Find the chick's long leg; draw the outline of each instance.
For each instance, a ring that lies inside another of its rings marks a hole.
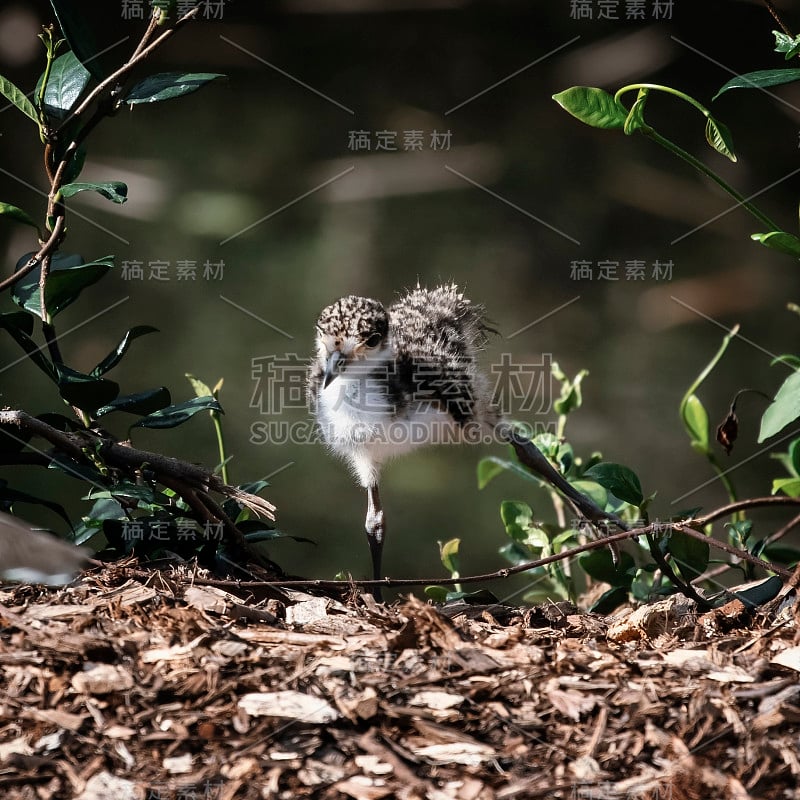
[[[382,552],[385,535],[385,517],[381,502],[377,484],[373,484],[367,487],[367,495],[368,503],[365,523],[365,527],[372,561],[374,581],[383,578],[381,572]],[[372,593],[376,600],[381,601],[382,597],[380,587],[374,586]]]

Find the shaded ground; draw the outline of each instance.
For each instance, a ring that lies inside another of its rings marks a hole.
[[[699,617],[689,602],[677,597],[607,619],[555,605],[538,610],[503,607],[437,609],[414,597],[392,607],[378,606],[369,599],[348,605],[296,593],[294,606],[205,586],[197,574],[167,570],[143,581],[121,567],[111,567],[58,592],[20,586],[0,592],[0,798],[223,800],[229,798],[482,798],[794,798],[800,781],[800,645],[793,594],[751,617],[735,606]]]

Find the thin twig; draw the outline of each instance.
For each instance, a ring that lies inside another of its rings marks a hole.
[[[285,580],[264,582],[260,581],[215,581],[209,585],[228,587],[257,588],[266,585],[287,588],[298,588],[341,589],[352,586],[368,589],[376,586],[385,587],[441,585],[453,585],[457,583],[477,583],[502,579],[559,561],[573,558],[582,553],[604,547],[611,543],[619,542],[645,535],[663,534],[670,530],[679,530],[707,542],[711,547],[715,547],[777,575],[784,580],[790,579],[792,571],[780,566],[770,563],[704,535],[687,527],[687,521],[673,522],[656,522],[646,526],[609,535],[559,553],[492,572],[456,578],[444,578],[438,577],[406,579],[385,578],[377,580]],[[773,498],[756,498],[750,501],[741,501],[730,505],[740,508],[768,505]],[[794,502],[784,504],[800,505],[800,498],[785,498]],[[722,508],[706,516],[721,516]]]
[[[764,4],[769,12],[786,35],[792,37],[793,35],[791,31],[781,18],[777,10],[770,0],[763,0]]]

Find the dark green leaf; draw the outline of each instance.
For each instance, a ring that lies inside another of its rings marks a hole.
[[[774,400],[767,408],[762,417],[758,442],[760,443],[777,433],[800,417],[800,370],[789,375],[779,389]]]
[[[26,212],[14,205],[0,202],[0,214],[21,223],[29,225],[38,231],[38,226],[36,223]]]
[[[84,481],[96,486],[102,486],[107,479],[97,468],[85,462],[76,462],[68,456],[62,453],[55,452],[51,452],[49,456],[51,460],[48,469],[58,470],[77,480]]]
[[[611,129],[623,128],[628,115],[627,109],[611,95],[601,89],[592,87],[577,86],[553,95],[553,99],[569,113],[586,124],[596,128]]]
[[[72,524],[65,510],[60,504],[8,487],[6,480],[0,480],[0,506],[6,511],[12,511],[15,503],[25,503],[43,506],[59,516],[72,530]]]
[[[83,168],[86,156],[86,151],[85,149],[81,144],[73,153],[64,172],[64,181],[69,182],[74,181],[80,174]]]
[[[675,562],[678,566],[682,575],[686,581],[691,581],[700,576],[707,568],[709,560],[709,547],[708,543],[680,531],[671,533],[667,542],[667,551],[672,555]]]
[[[309,538],[287,534],[272,527],[267,523],[255,519],[238,522],[236,527],[245,535],[245,539],[250,543],[255,543],[280,539],[291,539],[296,542],[301,543],[311,544],[316,546],[317,542]]]
[[[448,589],[445,593],[445,597],[444,602],[449,603],[462,602],[468,605],[490,605],[498,603],[498,599],[493,593],[486,589],[479,589],[471,592],[459,591],[455,591]],[[426,593],[428,588],[436,589],[441,587],[426,587]],[[430,595],[434,599],[433,595]]]
[[[774,575],[754,586],[733,593],[737,599],[741,600],[747,608],[752,609],[756,608],[768,602],[776,597],[780,591],[783,585],[782,579]]]
[[[729,129],[722,123],[709,116],[707,120],[705,132],[706,139],[710,146],[718,152],[730,159],[732,162],[736,162],[737,158],[733,148],[732,135]]]
[[[117,181],[112,182],[96,183],[70,183],[63,185],[60,191],[64,198],[68,198],[84,191],[92,191],[96,192],[115,203],[120,204],[126,202],[128,189],[127,184]]]
[[[98,408],[95,412],[95,416],[99,418],[112,412],[119,411],[141,415],[151,414],[170,405],[171,401],[170,393],[166,387],[160,387],[142,392],[118,397],[111,402]]]
[[[769,248],[796,258],[800,258],[800,239],[792,234],[779,231],[774,231],[766,233],[759,233],[751,234],[751,239]]]
[[[167,506],[170,502],[169,498],[163,493],[146,484],[138,484],[127,481],[122,481],[109,489],[91,490],[84,500],[108,500],[118,498],[125,498],[138,501],[150,505]]]
[[[25,94],[14,84],[9,80],[0,75],[0,93],[10,102],[38,125],[39,122],[35,107]]]
[[[200,411],[213,409],[223,414],[223,410],[216,398],[210,397],[193,398],[183,403],[171,406],[155,412],[137,421],[132,427],[140,427],[161,429],[175,427],[185,422]]]
[[[762,89],[768,87],[789,83],[800,80],[800,69],[772,69],[757,71],[736,76],[724,84],[713,98],[714,100],[729,90],[740,88],[755,88]]]
[[[131,105],[142,103],[156,102],[170,99],[193,92],[215,79],[226,77],[224,75],[215,73],[195,73],[171,72],[157,74],[149,77],[134,86],[125,98],[124,102]]]
[[[70,51],[54,59],[44,96],[44,109],[47,115],[55,121],[60,122],[64,120],[80,98],[90,79],[90,73],[80,62],[74,52]],[[43,76],[41,76],[35,93],[38,98]]]
[[[617,608],[628,601],[628,589],[624,587],[612,587],[601,595],[589,608],[589,612],[600,614],[609,614]]]
[[[613,587],[630,587],[633,578],[635,567],[634,558],[628,553],[622,550],[618,566],[614,564],[612,553],[608,549],[604,548],[580,554],[578,560],[581,567],[589,576],[598,581],[608,583]]]
[[[54,317],[78,298],[83,290],[103,277],[113,265],[113,256],[108,256],[84,265],[82,256],[57,253],[53,256],[45,290],[45,297],[48,313]],[[12,301],[41,318],[39,282],[41,267],[35,269],[15,284],[12,293]],[[17,270],[24,266],[32,254],[27,254],[17,263]]]
[[[90,70],[93,77],[100,81],[106,77],[106,73],[101,64],[98,56],[105,48],[97,42],[88,23],[96,18],[98,9],[92,8],[91,13],[87,13],[87,9],[83,0],[50,0],[60,27],[70,47],[85,66]]]
[[[800,550],[794,547],[777,544],[770,544],[762,551],[762,556],[772,562],[782,564],[789,568],[795,567],[800,559]]]
[[[744,547],[752,531],[753,524],[752,520],[741,520],[725,524],[729,529],[729,540],[732,545],[740,548]]]
[[[141,326],[136,326],[128,330],[118,345],[91,371],[91,375],[97,377],[104,375],[119,363],[135,339],[150,333],[158,332],[157,328],[146,325]]]
[[[107,379],[83,374],[63,365],[57,364],[56,368],[58,375],[58,383],[60,395],[67,403],[85,411],[92,411],[111,402],[119,393],[119,385]]]
[[[23,350],[27,353],[29,358],[53,381],[57,383],[57,376],[53,366],[36,343],[30,338],[33,328],[33,316],[21,311],[0,314],[0,329],[6,330]]]
[[[594,480],[619,499],[632,505],[639,506],[643,501],[643,495],[639,479],[633,471],[623,465],[607,462],[600,462],[585,472],[584,477]]]

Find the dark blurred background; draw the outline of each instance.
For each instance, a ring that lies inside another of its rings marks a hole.
[[[715,186],[645,138],[586,128],[553,102],[551,95],[577,83],[615,89],[641,81],[673,85],[707,103],[732,72],[782,67],[784,58],[772,52],[774,21],[760,2],[469,2],[465,0],[303,0],[263,3],[230,0],[205,4],[202,15],[151,57],[138,74],[174,70],[224,72],[229,78],[178,100],[121,112],[92,134],[83,180],[125,180],[131,199],[120,207],[86,193],[74,198],[66,249],[89,258],[115,253],[118,264],[142,262],[143,278],[119,270],[85,292],[58,320],[61,334],[100,314],[64,337],[61,348],[71,366],[89,371],[132,325],[154,324],[162,333],[139,340],[114,374],[127,393],[167,384],[176,402],[192,395],[183,373],[192,372],[212,385],[224,376],[221,401],[234,482],[269,476],[281,531],[317,540],[316,547],[281,541],[270,554],[289,571],[315,577],[368,572],[368,553],[362,530],[365,499],[344,468],[317,445],[253,442],[253,424],[303,420],[307,416],[287,394],[279,410],[253,371],[309,355],[318,310],[342,294],[361,293],[390,301],[403,287],[454,280],[485,306],[500,332],[484,355],[488,366],[509,352],[517,363],[537,364],[549,353],[570,375],[585,367],[584,407],[569,419],[567,437],[584,457],[595,450],[637,470],[646,494],[658,491],[651,513],[664,517],[689,506],[721,504],[726,497],[717,481],[673,503],[713,476],[708,464],[690,450],[676,410],[683,393],[736,321],[751,344],[738,338],[700,395],[716,425],[738,387],[753,386],[772,394],[787,374],[769,356],[796,349],[798,319],[784,310],[786,301],[798,299],[795,262],[749,241],[759,225]],[[544,492],[508,474],[478,492],[475,466],[492,448],[453,447],[419,451],[388,467],[382,487],[389,525],[384,567],[395,576],[440,574],[436,540],[461,537],[463,574],[505,565],[496,549],[507,541],[498,512],[502,498],[525,499],[545,517],[550,513]],[[770,91],[734,91],[713,103],[714,112],[732,129],[739,161],[733,165],[705,145],[702,116],[673,97],[652,95],[646,112],[649,122],[717,170],[745,196],[764,191],[755,201],[787,230],[795,231],[799,175],[782,180],[797,168],[800,130],[800,84]],[[38,137],[30,121],[12,108],[0,111],[0,198],[43,218],[46,186]],[[42,68],[39,27],[54,20],[48,2],[11,2],[0,8],[0,73],[31,91]],[[728,462],[741,496],[766,494],[781,468],[755,441],[764,402],[747,396],[739,403],[743,437]],[[142,30],[143,2],[86,3],[88,17],[112,63],[132,50]],[[175,431],[134,431],[134,444],[211,465],[217,462],[212,424],[203,413]],[[36,413],[58,408],[55,391],[35,367],[23,360],[0,373],[2,403]],[[88,509],[72,480],[55,472],[46,487],[39,472],[18,468],[1,473],[19,488],[57,497],[76,517]],[[35,244],[30,229],[0,220],[3,275]],[[21,354],[9,337],[0,337],[0,364],[15,361]],[[577,260],[591,262],[594,278],[575,280],[570,266]],[[381,131],[396,133],[396,151],[375,151]],[[597,279],[603,261],[618,262],[618,281]],[[626,280],[625,262],[644,262],[644,280]],[[787,22],[800,27],[800,3],[783,3]],[[422,131],[422,150],[404,149],[406,131]],[[106,425],[122,435],[132,417],[106,417]],[[370,151],[351,148],[353,131],[365,132]],[[31,507],[29,518],[58,527],[50,514]],[[432,133],[449,134],[449,147],[431,147]],[[187,261],[196,264],[195,280],[178,278]],[[528,421],[553,422],[556,414],[529,412]],[[671,264],[671,275],[653,276],[654,262]],[[634,5],[644,9],[644,19],[625,19]],[[150,276],[157,261],[165,281]],[[620,19],[599,19],[604,7]]]

